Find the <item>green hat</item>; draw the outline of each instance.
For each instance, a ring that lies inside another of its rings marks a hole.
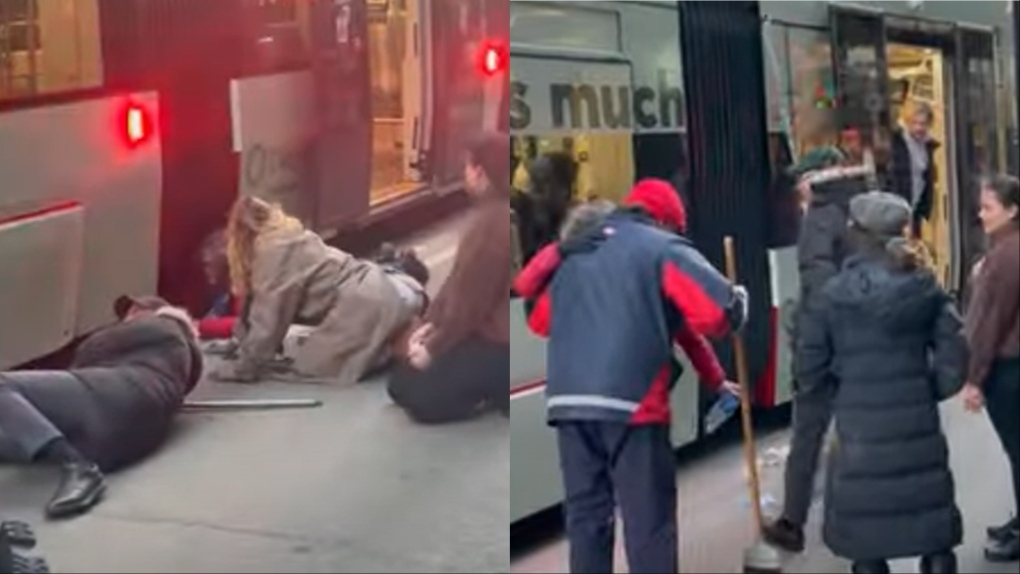
[[[802,157],[799,162],[792,167],[790,171],[791,175],[799,179],[810,173],[834,167],[840,164],[845,160],[845,156],[842,151],[835,147],[828,146],[814,149]]]

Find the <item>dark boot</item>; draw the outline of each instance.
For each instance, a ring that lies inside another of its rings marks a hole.
[[[987,532],[989,540],[999,542],[1008,541],[1009,537],[1020,528],[1020,518],[1015,517],[1010,521],[1002,526],[990,527]]]
[[[46,508],[46,513],[49,518],[54,519],[69,517],[88,511],[100,501],[106,489],[105,478],[95,464],[83,462],[64,464],[60,484],[56,492]]]
[[[785,518],[782,518],[772,523],[767,525],[763,529],[763,536],[766,542],[784,551],[792,553],[802,553],[805,549],[805,540],[803,528],[794,524]]]
[[[1020,561],[1020,531],[1014,530],[1003,540],[999,541],[993,541],[985,551],[986,558],[989,562],[996,563],[1008,563]]]
[[[857,562],[852,565],[851,573],[855,574],[890,574],[890,568],[887,561],[869,561],[865,562]]]
[[[958,574],[958,561],[955,553],[950,552],[937,555],[929,556],[922,558],[920,566],[920,570],[921,574]]]
[[[0,524],[0,540],[5,541],[12,546],[21,548],[27,550],[31,550],[35,548],[37,541],[33,529],[27,524],[20,522],[4,522]]]

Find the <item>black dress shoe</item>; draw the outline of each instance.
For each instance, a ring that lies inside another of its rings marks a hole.
[[[1020,561],[1020,532],[1013,530],[1005,540],[997,541],[993,541],[985,550],[986,559],[990,562],[995,563],[1010,563]]]
[[[54,519],[69,517],[83,513],[91,509],[100,501],[106,490],[105,478],[96,465],[91,463],[71,463],[64,465],[60,484],[56,492],[46,508],[46,513],[49,518]]]
[[[992,527],[988,528],[987,533],[989,540],[1001,542],[1002,541],[1008,541],[1009,537],[1020,528],[1020,517],[1015,517],[1010,521],[1002,526]]]
[[[763,527],[763,536],[766,542],[784,551],[791,553],[802,553],[805,549],[805,540],[803,528],[796,525],[786,519],[780,519]]]

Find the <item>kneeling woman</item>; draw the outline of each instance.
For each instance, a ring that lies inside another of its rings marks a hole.
[[[228,227],[228,258],[233,293],[246,302],[243,318],[236,324],[237,358],[213,375],[215,379],[239,382],[256,382],[280,365],[276,359],[289,328],[296,323],[314,328],[295,350],[288,369],[291,375],[309,378],[337,378],[344,384],[354,384],[385,364],[392,357],[391,350],[422,311],[426,302],[424,286],[428,276],[412,277],[409,273],[425,269],[419,264],[405,268],[360,259],[330,246],[296,219],[284,213],[279,206],[253,198],[242,198],[234,205]]]
[[[46,509],[49,517],[58,518],[86,511],[99,501],[106,488],[103,472],[115,470],[134,463],[156,451],[170,433],[172,423],[185,398],[201,379],[203,365],[191,317],[154,296],[136,299],[121,298],[117,310],[122,322],[94,333],[79,346],[73,364],[68,371],[28,371],[0,373],[0,462],[29,462],[60,465],[64,469],[61,484]]]
[[[962,520],[956,503],[947,442],[941,427],[939,402],[957,395],[965,383],[969,354],[958,311],[903,234],[914,218],[910,206],[896,195],[871,193],[855,197],[850,206],[850,240],[857,248],[840,273],[820,292],[819,311],[801,322],[797,371],[801,385],[817,400],[832,401],[838,444],[830,458],[825,509],[824,541],[837,555],[854,561],[854,573],[889,573],[888,560],[923,556],[921,573],[957,572],[954,549],[962,543]]]
[[[510,151],[508,137],[492,134],[478,141],[469,151],[465,172],[466,186],[476,199],[472,223],[462,238],[452,272],[427,314],[424,325],[410,338],[407,364],[397,369],[390,379],[390,396],[417,422],[437,424],[467,419],[494,407],[506,411],[509,405],[509,298],[511,274],[510,220]]]

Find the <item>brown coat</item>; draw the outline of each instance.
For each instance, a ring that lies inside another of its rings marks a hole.
[[[968,311],[966,330],[971,348],[970,382],[977,385],[983,385],[990,373],[994,362],[1000,358],[1020,358],[1020,228],[1013,226],[993,239],[991,247],[975,276],[973,296]]]
[[[440,354],[470,337],[478,336],[494,343],[509,344],[509,300],[512,259],[510,241],[511,228],[509,201],[501,198],[490,198],[479,205],[468,230],[462,238],[453,269],[442,289],[430,307],[425,320],[437,329],[425,344],[433,356]]]
[[[280,348],[290,326],[295,323],[312,326],[313,330],[294,353],[293,368],[298,375],[317,378],[339,378],[342,384],[354,384],[383,361],[394,334],[412,318],[401,303],[399,294],[382,268],[374,263],[362,260],[327,245],[314,232],[285,230],[271,233],[258,239],[252,271],[252,294],[244,329],[240,330],[239,354],[236,372],[239,378],[254,378],[263,373]]]

